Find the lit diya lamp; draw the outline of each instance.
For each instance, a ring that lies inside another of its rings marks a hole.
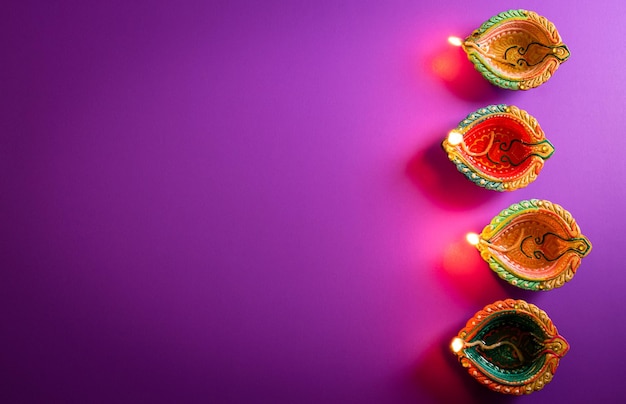
[[[473,233],[467,235],[467,241],[476,246],[481,256],[500,277],[515,286],[529,290],[549,290],[560,287],[573,278],[583,258],[588,255],[592,247],[590,241],[583,235],[571,214],[560,206],[549,201],[533,199],[519,202],[504,210],[485,227],[480,235]]]
[[[537,178],[545,162],[554,153],[554,147],[546,138],[536,119],[525,111],[513,106],[500,104],[487,106],[470,114],[453,130],[449,133],[442,146],[449,158],[466,177],[479,186],[496,191],[511,191],[525,187]]]
[[[534,305],[521,300],[508,299],[488,305],[469,319],[466,325],[451,342],[451,349],[463,367],[481,384],[497,392],[515,395],[529,394],[542,389],[552,379],[561,359],[569,350],[569,344],[558,332],[556,328],[545,312]]]
[[[560,65],[570,57],[570,50],[564,45],[556,28],[550,21],[534,12],[520,9],[507,11],[494,16],[484,23],[467,38],[463,41],[457,38],[449,39],[450,43],[461,45],[476,68],[489,82],[500,87],[515,90],[527,90],[541,85],[551,77]]]

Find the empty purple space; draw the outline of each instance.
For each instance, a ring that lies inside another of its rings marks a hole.
[[[534,402],[624,402],[620,336],[626,334],[623,305],[626,276],[622,262],[626,165],[624,155],[625,54],[619,48],[626,6],[622,1],[472,2],[348,1],[336,3],[173,1],[148,2],[15,1],[3,6],[0,40],[2,232],[2,338],[0,402],[10,403],[229,403],[411,403],[517,401],[479,387],[447,350],[448,342],[475,312],[498,298],[523,298],[545,309],[572,347],[549,386],[532,396]],[[594,246],[573,280],[559,290],[531,294],[502,283],[464,242],[465,232],[479,232],[502,208],[529,198],[549,199],[569,210]],[[439,146],[446,132],[473,110],[494,103],[514,104],[536,117],[555,149],[536,182],[521,190],[500,195],[474,186],[455,170]],[[465,36],[494,14],[519,7],[530,8],[554,22],[573,55],[544,86],[525,92],[508,92],[487,86],[447,42],[448,35]]]

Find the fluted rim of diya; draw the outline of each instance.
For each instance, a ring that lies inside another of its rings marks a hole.
[[[588,255],[592,248],[591,242],[584,236],[572,215],[561,206],[546,200],[531,199],[521,201],[503,210],[485,227],[480,235],[467,239],[479,249],[481,256],[498,276],[509,283],[520,288],[534,291],[549,290],[560,287],[573,278],[579,267],[582,259]]]
[[[554,153],[554,147],[546,137],[536,119],[527,112],[513,105],[500,104],[487,106],[471,113],[454,128],[443,141],[442,146],[449,158],[466,177],[477,185],[494,191],[512,191],[527,186],[535,180],[544,166],[544,162]]]
[[[462,46],[470,60],[483,77],[493,84],[500,87],[513,90],[526,90],[537,87],[545,82],[551,77],[561,64],[571,56],[568,48],[562,41],[559,33],[552,22],[532,11],[518,9],[503,12],[489,19],[463,41]]]
[[[465,326],[452,341],[450,346],[452,351],[469,374],[481,384],[496,392],[514,395],[530,394],[541,389],[551,381],[562,357],[569,351],[569,344],[558,332],[552,321],[543,310],[523,300],[505,299],[486,306],[467,321]]]

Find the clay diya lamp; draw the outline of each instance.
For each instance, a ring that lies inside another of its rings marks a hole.
[[[569,344],[558,332],[555,326],[545,312],[534,305],[521,300],[508,299],[488,305],[468,320],[465,326],[451,342],[451,349],[463,367],[481,384],[497,392],[515,395],[529,394],[541,389],[552,380],[560,360],[569,351]]]
[[[483,24],[461,43],[470,60],[478,71],[491,83],[500,87],[515,90],[526,90],[539,86],[548,80],[562,63],[570,57],[570,50],[564,45],[556,28],[550,21],[534,12],[520,9],[503,12],[491,18]]]
[[[529,290],[549,290],[560,287],[573,278],[583,258],[588,255],[592,247],[590,241],[583,235],[571,214],[560,206],[549,201],[533,199],[519,202],[504,210],[485,227],[480,235],[472,233],[468,234],[467,240],[476,246],[481,256],[500,277],[515,286]]]
[[[554,147],[546,138],[536,119],[525,111],[513,106],[501,104],[487,106],[470,114],[451,131],[441,145],[449,158],[466,177],[479,186],[496,191],[511,191],[525,187],[537,178],[545,162],[554,153]]]

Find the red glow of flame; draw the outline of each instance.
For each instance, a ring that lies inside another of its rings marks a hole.
[[[475,246],[471,245],[462,237],[457,241],[448,245],[443,254],[441,267],[442,271],[442,276],[448,286],[455,290],[463,298],[481,305],[486,301],[496,300],[505,298],[507,293],[504,283],[493,272],[485,261],[481,257]]]
[[[459,53],[459,48],[450,48],[436,55],[433,59],[431,65],[433,72],[440,78],[445,81],[453,81],[461,74],[462,64],[466,62],[466,59],[462,53]]]
[[[489,271],[488,267],[484,268],[480,268],[487,264],[480,258],[480,255],[476,248],[468,243],[464,240],[459,241],[449,245],[444,252],[443,259],[443,269],[451,275],[479,275],[483,269]]]
[[[463,42],[460,38],[454,37],[449,37],[446,46],[443,46],[428,58],[428,65],[434,76],[438,78],[455,94],[461,98],[468,100],[485,102],[495,97],[502,96],[497,88],[484,79],[474,66],[468,59],[463,47]]]

